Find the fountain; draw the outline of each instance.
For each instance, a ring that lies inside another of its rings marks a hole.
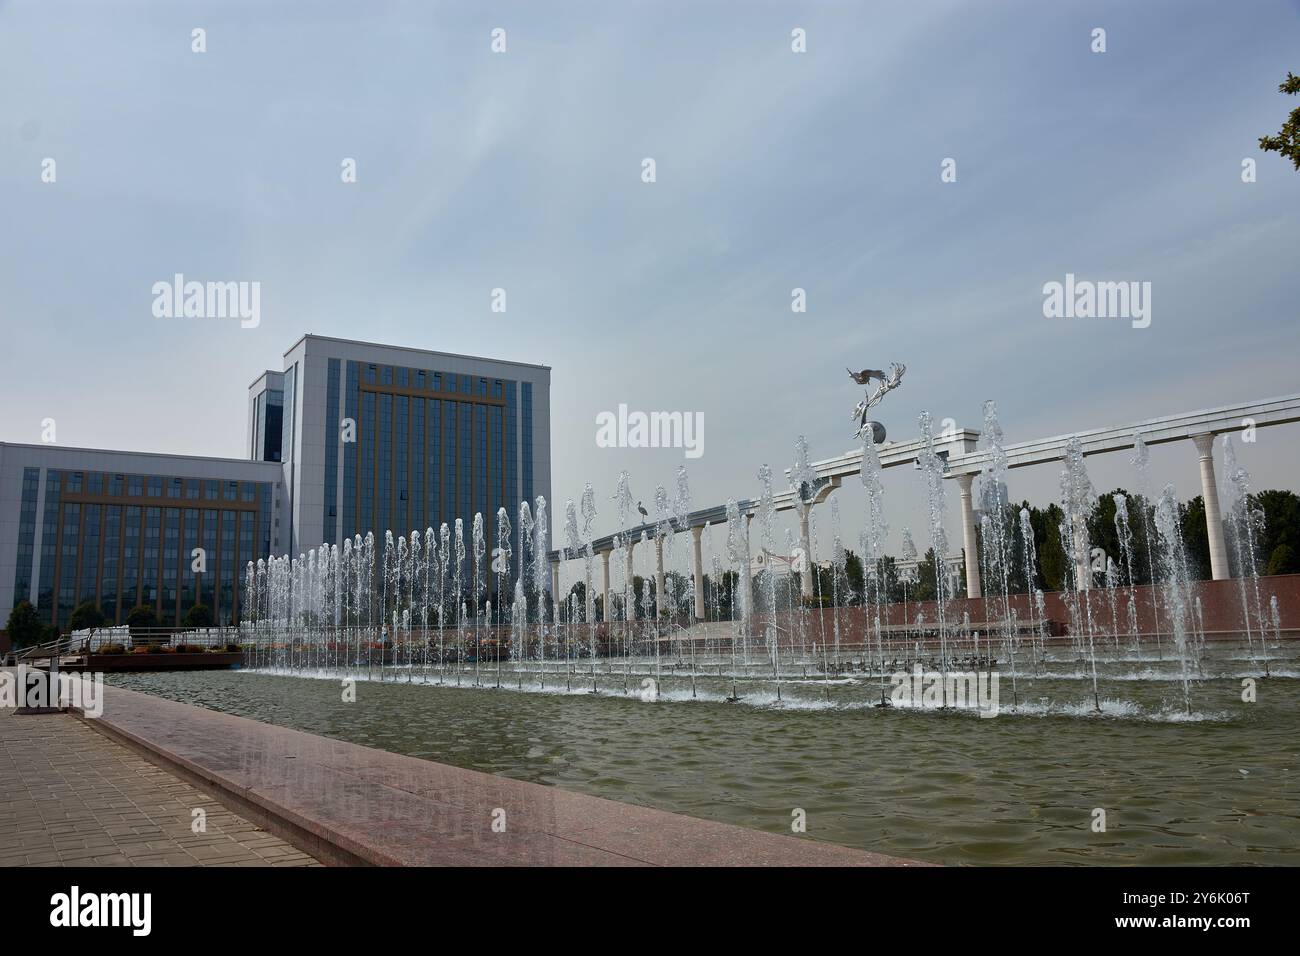
[[[929,547],[923,570],[910,529],[901,528],[898,565],[886,551],[890,530],[875,428],[859,433],[865,513],[859,527],[847,527],[838,493],[828,495],[830,556],[818,574],[816,501],[827,489],[810,464],[806,439],[797,439],[787,504],[806,528],[781,527],[773,468],[759,467],[754,498],[731,498],[725,506],[725,547],[715,548],[713,530],[693,508],[686,467],[652,493],[653,515],[637,523],[629,473],[620,473],[613,498],[617,521],[605,598],[598,601],[595,562],[596,493],[589,483],[562,508],[557,569],[548,551],[547,500],[519,501],[514,523],[505,507],[495,511],[495,546],[489,549],[489,516],[477,513],[425,528],[360,535],[304,553],[249,563],[244,574],[246,616],[237,633],[248,671],[316,678],[337,676],[391,683],[668,700],[725,701],[755,707],[888,709],[890,681],[919,664],[949,677],[967,670],[996,671],[1010,681],[1010,714],[1083,713],[1071,693],[1087,681],[1090,715],[1128,716],[1147,687],[1177,679],[1182,717],[1195,716],[1195,687],[1223,678],[1228,644],[1206,627],[1212,608],[1192,582],[1172,487],[1160,494],[1150,535],[1141,532],[1153,515],[1141,494],[1114,494],[1117,554],[1095,552],[1089,531],[1098,503],[1077,437],[1067,442],[1060,479],[1059,522],[1008,504],[1008,457],[995,403],[987,402],[980,442],[978,553],[984,587],[982,602],[965,599],[950,577],[944,459],[928,413],[920,414],[917,465],[926,500]],[[1282,626],[1277,596],[1266,596],[1255,557],[1260,519],[1231,441],[1224,443],[1233,506],[1225,512],[1249,659],[1268,678]],[[1145,600],[1172,637],[1173,654],[1151,656],[1143,644],[1161,633],[1143,626]],[[1065,557],[1064,589],[1049,595],[1040,559],[1047,550]],[[685,533],[700,535],[702,593],[696,593],[692,549],[676,542]],[[1145,549],[1159,596],[1146,597],[1140,560]],[[1148,453],[1138,434],[1133,461],[1143,484]]]

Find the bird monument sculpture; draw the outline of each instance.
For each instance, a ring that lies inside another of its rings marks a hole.
[[[860,441],[867,429],[871,429],[874,441],[877,445],[884,441],[885,431],[881,423],[870,421],[867,417],[867,412],[881,402],[886,394],[900,385],[906,369],[906,365],[892,362],[888,373],[874,369],[864,369],[858,372],[846,368],[855,384],[869,386],[873,379],[880,383],[873,392],[868,392],[856,406],[851,417],[859,423],[853,439]]]

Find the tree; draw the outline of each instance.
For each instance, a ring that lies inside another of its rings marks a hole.
[[[141,631],[158,627],[158,621],[152,606],[144,605],[137,605],[131,609],[127,616],[126,622],[133,637]]]
[[[1061,539],[1060,526],[1065,517],[1062,509],[1054,503],[1042,510],[1030,506],[1030,523],[1034,532],[1035,546],[1038,562],[1038,581],[1034,584],[1046,591],[1060,591],[1071,584],[1072,573],[1069,568],[1069,562]]]
[[[1254,496],[1256,506],[1263,514],[1263,520],[1257,543],[1260,552],[1266,559],[1266,574],[1279,574],[1300,573],[1300,514],[1300,497],[1291,491],[1267,490]]]
[[[715,582],[710,575],[705,575],[706,609],[711,609],[721,619],[729,620],[740,613],[738,588],[739,574],[733,571],[724,571],[720,580]]]
[[[1105,552],[1106,556],[1122,569],[1122,551],[1115,519],[1117,510],[1115,496],[1119,494],[1126,494],[1122,488],[1098,496],[1097,506],[1087,522],[1087,530],[1090,548],[1100,548]]]
[[[844,603],[853,606],[860,604],[864,593],[864,570],[862,558],[851,550],[846,550],[845,567],[844,573],[850,591]]]
[[[851,549],[844,549],[844,567],[837,572],[829,561],[824,565],[813,565],[813,606],[836,607],[861,606],[864,594],[865,572],[862,558]],[[802,585],[794,584],[796,588]]]
[[[1289,544],[1280,544],[1271,553],[1264,572],[1266,575],[1289,574],[1300,572],[1300,562],[1294,549]]]
[[[209,627],[213,626],[213,615],[211,609],[203,603],[195,603],[186,613],[182,622],[184,626],[192,628]]]
[[[1203,497],[1199,495],[1179,506],[1180,525],[1186,556],[1189,577],[1194,580],[1204,580],[1210,578],[1210,555],[1209,538]]]
[[[44,629],[38,612],[28,600],[22,600],[12,608],[6,624],[6,629],[14,648],[24,647],[39,643]]]
[[[82,602],[75,607],[68,621],[69,631],[85,630],[104,626],[106,619],[99,607],[94,601],[88,600]]]
[[[929,548],[917,568],[917,581],[912,592],[914,600],[919,602],[935,600],[937,596],[936,574],[935,567],[935,554],[933,548]]]
[[[666,590],[675,595],[678,601],[684,601],[689,589],[693,584],[693,577],[679,571],[670,569],[665,572]]]
[[[1282,156],[1291,160],[1295,169],[1300,171],[1300,106],[1291,112],[1277,136],[1264,136],[1259,139],[1260,150],[1277,152]],[[1290,95],[1300,93],[1300,78],[1288,71],[1287,78],[1279,86],[1279,92]]]

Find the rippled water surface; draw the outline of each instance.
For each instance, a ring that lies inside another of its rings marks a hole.
[[[1249,659],[1221,648],[1192,689],[1193,713],[1188,717],[1174,668],[1160,662],[1118,661],[1100,666],[1103,715],[1093,713],[1091,673],[1081,661],[1051,661],[1043,677],[1018,679],[1014,712],[1008,675],[1000,680],[1001,715],[986,720],[969,712],[875,708],[879,682],[866,678],[786,682],[778,706],[772,684],[746,683],[740,703],[727,703],[730,681],[709,679],[665,681],[663,699],[649,703],[639,697],[640,679],[600,678],[598,696],[577,680],[566,693],[563,677],[552,676],[544,693],[533,678],[523,679],[525,690],[472,686],[472,672],[456,687],[419,684],[420,673],[357,682],[357,703],[343,703],[339,680],[238,671],[112,675],[110,682],[168,698],[386,750],[623,801],[788,834],[793,807],[806,810],[809,836],[850,846],[948,864],[1298,864],[1300,855],[1300,670],[1292,648],[1257,685],[1257,703],[1243,703],[1242,678],[1259,672]],[[1106,833],[1092,832],[1094,807],[1106,809]]]

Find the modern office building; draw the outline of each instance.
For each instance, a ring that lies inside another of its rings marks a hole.
[[[108,620],[120,624],[137,604],[152,606],[161,623],[176,623],[198,602],[210,608],[217,623],[238,621],[243,570],[248,561],[273,555],[279,541],[276,516],[281,495],[281,470],[273,463],[254,461],[0,443],[0,609],[6,617],[13,604],[30,599],[45,621],[65,627],[73,609],[85,600],[95,601]]]
[[[248,389],[246,460],[0,443],[0,614],[27,597],[47,621],[64,628],[74,606],[94,599],[110,621],[121,623],[136,604],[152,605],[163,623],[178,622],[196,602],[209,606],[220,624],[239,621],[244,569],[248,561],[293,554],[366,532],[403,534],[463,518],[468,533],[475,513],[483,513],[489,541],[495,541],[497,508],[505,507],[513,521],[519,501],[550,495],[549,367],[306,335],[285,352],[282,371],[265,370]],[[194,549],[202,551],[204,570],[194,571]]]
[[[513,522],[519,502],[550,495],[549,367],[307,335],[285,352],[282,373],[266,372],[249,387],[249,445],[257,458],[280,461],[288,499],[286,552],[296,554],[366,532],[403,534],[463,519],[468,530],[475,513],[482,513],[494,541],[497,508],[505,507]],[[282,408],[282,435],[276,448],[258,435],[269,430],[277,400]]]
[[[264,461],[277,462],[281,461],[281,449],[283,434],[283,373],[267,370],[249,388],[249,420],[247,430],[249,438],[248,454],[250,459]]]

